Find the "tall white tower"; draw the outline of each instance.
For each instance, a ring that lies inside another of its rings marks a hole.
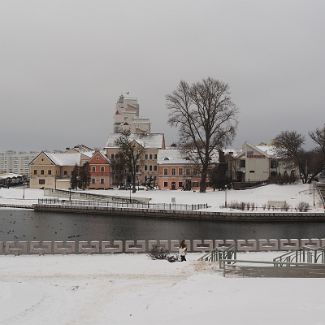
[[[118,100],[116,104],[114,118],[114,133],[118,133],[124,130],[130,130],[132,133],[137,134],[150,133],[151,129],[151,124],[149,119],[139,117],[139,106],[137,98],[129,96],[129,92],[121,95]]]

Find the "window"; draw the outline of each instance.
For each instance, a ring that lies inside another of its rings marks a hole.
[[[39,179],[39,183],[40,185],[44,185],[45,183],[45,179]]]
[[[92,184],[95,184],[95,180],[96,179],[92,178]]]
[[[152,161],[152,157],[153,157],[151,153],[149,156],[150,161],[151,159]]]
[[[152,171],[152,165],[149,166],[149,171]]]
[[[113,154],[111,154],[111,159],[114,159],[115,155]]]
[[[157,171],[157,165],[154,166],[154,171]]]
[[[145,160],[148,160],[148,154],[145,154]]]
[[[271,160],[271,168],[277,168],[278,165],[276,160]]]
[[[243,160],[240,160],[240,167],[243,168],[245,167],[245,162],[247,161]]]
[[[147,171],[148,167],[146,164],[144,167],[145,171]]]
[[[37,170],[34,170],[33,174],[34,172],[34,175],[37,175]]]
[[[101,179],[100,182],[102,184],[104,184],[104,179]]]
[[[183,174],[183,169],[181,168],[179,168],[179,175],[182,176]]]
[[[255,173],[255,171],[254,170],[250,170],[249,173]]]
[[[44,170],[41,170],[41,175],[44,175]]]
[[[179,182],[179,187],[182,188],[183,187],[183,183],[181,182]]]
[[[96,166],[92,166],[92,172],[96,172]]]
[[[48,170],[48,175],[51,175],[51,170]]]
[[[176,174],[176,169],[174,168],[172,168],[172,176],[175,176]]]
[[[189,168],[186,168],[186,175],[189,176],[190,176],[191,173]]]
[[[168,182],[164,182],[164,187],[168,187]]]
[[[65,169],[64,171],[64,175],[67,175],[67,171]]]
[[[163,175],[166,176],[168,175],[168,170],[166,167],[163,172]]]
[[[154,154],[154,159],[157,160],[157,154]]]
[[[101,172],[104,172],[105,171],[105,167],[103,166],[101,166]]]

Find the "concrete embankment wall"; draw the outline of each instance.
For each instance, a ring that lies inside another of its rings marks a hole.
[[[89,214],[93,215],[96,214],[120,217],[138,217],[168,219],[181,219],[216,221],[255,222],[300,222],[312,222],[325,221],[325,213],[305,213],[301,212],[291,213],[283,213],[279,212],[271,213],[246,213],[224,212],[191,211],[166,210],[144,209],[119,208],[107,207],[90,207],[85,206],[80,208],[67,206],[49,205],[34,205],[34,210],[39,211],[65,213]]]
[[[123,240],[100,241],[92,240],[94,241],[0,241],[0,254],[5,255],[10,254],[14,255],[33,254],[101,254],[124,253],[147,253],[156,245],[167,249],[171,252],[178,252],[179,240]],[[306,246],[317,249],[321,247],[325,246],[325,238],[321,239],[314,238],[314,239],[240,239],[234,240],[235,239],[222,240],[217,239],[193,240],[185,240],[188,248],[188,252],[208,252],[216,248],[226,248],[231,246],[235,246],[239,252],[274,251],[294,251]]]

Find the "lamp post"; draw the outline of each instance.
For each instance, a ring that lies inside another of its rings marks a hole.
[[[127,183],[129,187],[130,193],[130,197],[129,199],[131,204],[132,200],[132,196],[131,198],[132,192],[132,179],[130,173],[127,178]]]
[[[225,208],[227,208],[227,185],[225,185]]]

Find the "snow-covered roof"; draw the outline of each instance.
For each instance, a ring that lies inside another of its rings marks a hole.
[[[48,158],[52,160],[54,164],[58,165],[59,166],[71,166],[80,165],[81,157],[82,154],[77,152],[75,153],[54,153],[44,152]]]
[[[269,156],[275,156],[276,154],[276,150],[275,146],[267,145],[257,145],[259,146],[254,146],[261,151],[266,153]]]
[[[271,158],[276,157],[276,150],[275,146],[263,144],[264,145],[254,145],[246,143],[245,143],[242,149],[242,150],[237,153],[236,158],[240,158],[241,156],[245,155],[247,151],[251,150],[255,150],[261,154],[265,155],[267,158]],[[247,148],[248,147],[252,148],[251,149]],[[246,146],[246,150],[245,149]]]
[[[0,179],[14,178],[14,177],[18,178],[16,177],[22,177],[22,175],[13,173],[3,173],[5,174],[0,174]]]
[[[92,157],[95,151],[93,150],[89,151],[85,151],[81,152],[81,154],[86,156],[90,158]]]
[[[193,164],[193,160],[190,160],[192,159],[186,157],[186,154],[185,154],[179,149],[172,147],[167,148],[169,149],[161,149],[158,151],[158,155],[157,160],[158,164]],[[216,164],[219,160],[219,155],[217,151],[216,151],[212,153],[211,158],[211,162]]]
[[[135,140],[137,142],[145,148],[162,148],[164,140],[164,135],[160,133],[152,133],[150,134],[131,134],[130,137],[131,140]],[[117,148],[116,141],[121,135],[120,133],[114,133],[109,135],[105,148]]]
[[[234,156],[238,155],[241,151],[241,150],[230,148],[225,148],[227,149],[223,149],[223,151],[225,155],[233,153],[231,154]]]
[[[160,149],[158,152],[157,159],[157,163],[160,164],[193,164],[193,162],[185,157],[184,156],[182,152],[178,149],[174,148],[175,149]]]

